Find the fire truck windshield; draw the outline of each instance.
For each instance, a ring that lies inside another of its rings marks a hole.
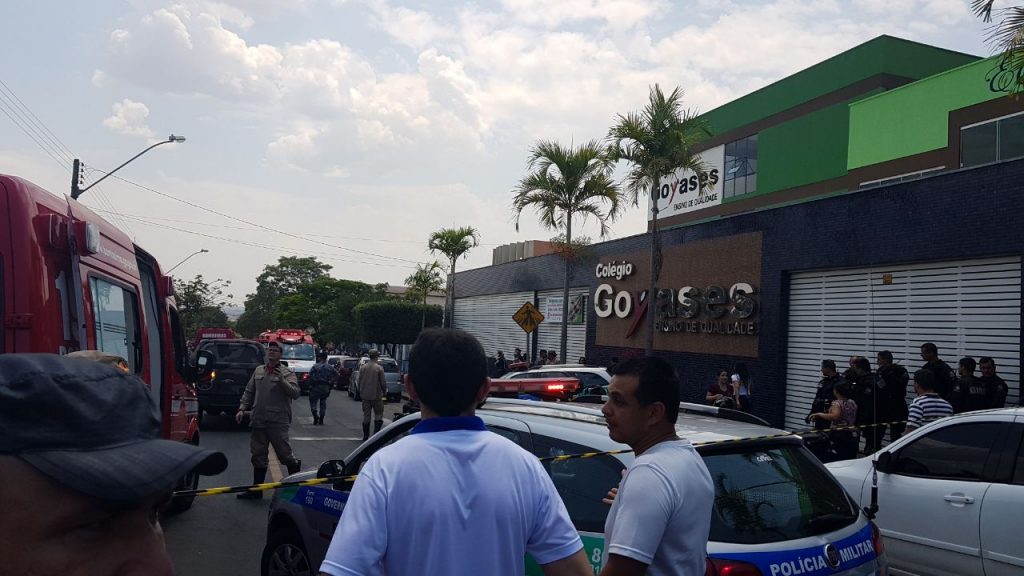
[[[282,350],[282,359],[287,360],[315,360],[315,352],[314,347],[310,344],[292,344],[280,343]]]

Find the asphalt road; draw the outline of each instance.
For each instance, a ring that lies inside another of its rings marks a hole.
[[[179,576],[258,576],[260,572],[260,557],[264,546],[269,496],[269,492],[261,501],[238,501],[234,494],[210,496],[197,498],[191,509],[181,514],[164,518],[163,524],[168,548]],[[335,390],[328,399],[327,415],[323,426],[313,426],[307,396],[293,402],[293,421],[290,432],[291,445],[304,470],[317,468],[322,461],[332,458],[344,458],[361,443],[361,404],[351,400],[345,391]],[[214,417],[206,416],[201,427],[200,442],[202,446],[222,451],[229,460],[228,470],[216,477],[201,477],[200,488],[245,485],[252,482],[248,428],[234,424],[232,416],[223,415]],[[385,404],[386,425],[398,404]],[[279,478],[288,475],[281,465]]]

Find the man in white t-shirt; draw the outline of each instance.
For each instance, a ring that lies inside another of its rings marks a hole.
[[[490,390],[485,353],[476,338],[460,330],[431,329],[421,332],[410,353],[406,387],[410,397],[420,402],[422,419],[406,437],[372,455],[359,473],[320,570],[322,575],[342,576],[384,573],[390,576],[434,574],[449,576],[523,576],[526,555],[530,554],[547,576],[592,576],[592,569],[582,549],[582,543],[551,480],[537,458],[508,439],[487,430],[482,419],[473,415]]]
[[[706,553],[714,495],[712,480],[703,460],[688,440],[677,437],[675,426],[679,411],[679,381],[672,366],[655,356],[631,359],[617,365],[610,371],[612,375],[607,401],[602,408],[612,440],[630,445],[637,457],[627,469],[618,488],[609,495],[614,497],[605,526],[605,556],[600,576],[701,576],[705,573]]]

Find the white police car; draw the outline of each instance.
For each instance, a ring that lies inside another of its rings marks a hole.
[[[879,532],[825,468],[803,447],[801,438],[749,421],[733,421],[712,413],[692,413],[682,409],[676,431],[696,444],[714,481],[716,493],[708,546],[708,574],[740,576],[864,576],[887,573]],[[261,562],[263,576],[316,576],[349,495],[344,486],[325,485],[281,488],[271,502],[267,539]],[[598,407],[501,399],[490,399],[477,413],[491,431],[503,435],[540,457],[628,449],[610,439]],[[596,574],[599,570],[604,546],[603,529],[609,507],[601,502],[609,489],[619,483],[622,471],[633,459],[632,453],[544,463],[582,539]],[[344,461],[325,461],[317,472],[305,472],[288,477],[288,481],[355,474],[375,451],[404,437],[420,419],[416,413],[392,423],[358,448]],[[541,574],[538,565],[527,560],[527,574]]]

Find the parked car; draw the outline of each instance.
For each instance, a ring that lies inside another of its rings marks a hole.
[[[339,375],[337,383],[335,387],[339,390],[348,390],[352,373],[358,366],[359,358],[355,357],[339,355],[328,356],[328,363],[335,367]]]
[[[870,501],[873,465],[878,469],[877,498],[879,507],[876,520],[884,538],[892,574],[942,576],[983,575],[1024,576],[1024,549],[1021,529],[1024,513],[1024,407],[964,413],[932,422],[894,442],[873,455],[859,459],[829,463],[827,467],[853,497],[866,507]]]
[[[387,386],[386,397],[386,401],[396,401],[401,400],[404,385],[402,381],[402,375],[397,361],[390,357],[384,356],[380,356],[378,359],[379,364],[383,367]],[[358,378],[359,368],[370,361],[368,357],[363,357],[359,359],[359,364],[352,372],[350,379],[348,392],[350,397],[357,401],[361,400],[357,386]]]
[[[696,444],[715,482],[716,492],[708,551],[708,575],[819,575],[862,576],[885,574],[886,564],[878,531],[836,481],[796,437],[765,426],[727,419],[720,414],[692,414],[682,408],[676,431]],[[291,573],[314,573],[321,563],[347,500],[349,485],[318,485],[277,489],[270,506],[267,538],[261,561],[263,575]],[[490,398],[477,413],[492,432],[505,436],[540,458],[628,448],[610,440],[601,410],[591,406]],[[600,501],[621,479],[621,471],[633,461],[632,453],[543,462],[566,506],[596,574],[599,570],[604,547],[603,530],[609,507]],[[370,438],[343,460],[328,460],[316,471],[301,472],[286,479],[292,481],[357,474],[370,455],[405,436],[419,420],[419,413],[401,418]],[[528,559],[527,574],[541,574],[537,564]],[[280,571],[284,565],[294,572]]]
[[[254,340],[242,339],[214,339],[200,341],[198,350],[210,352],[215,358],[211,369],[198,379],[196,386],[199,404],[199,414],[217,415],[223,412],[234,414],[237,410],[244,390],[255,369],[265,361],[265,351],[263,345]]]
[[[606,369],[602,367],[587,366],[579,364],[568,364],[564,365],[555,365],[536,368],[520,372],[507,373],[501,379],[513,380],[527,378],[552,377],[567,377],[576,378],[579,382],[578,395],[597,396],[606,395],[611,378]]]

